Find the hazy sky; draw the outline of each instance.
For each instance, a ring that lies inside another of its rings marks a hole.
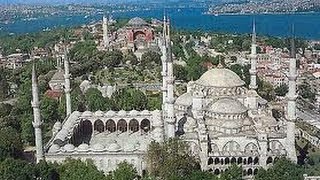
[[[25,4],[59,4],[76,3],[112,3],[127,2],[138,1],[136,0],[0,0],[0,4],[19,4],[17,3]]]

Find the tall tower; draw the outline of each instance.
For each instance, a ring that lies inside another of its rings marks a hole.
[[[167,78],[166,76],[167,84],[167,101],[166,99],[167,107],[167,115],[166,119],[167,125],[167,134],[168,138],[173,138],[175,135],[175,126],[174,107],[174,96],[173,92],[174,84],[173,67],[173,63],[171,47],[170,29],[170,25],[169,20],[168,18],[167,27],[166,39],[167,55]]]
[[[297,161],[296,153],[295,148],[295,131],[296,111],[296,101],[297,97],[296,90],[296,82],[297,78],[296,65],[296,58],[295,41],[294,36],[291,41],[291,53],[289,67],[289,73],[288,77],[289,81],[289,90],[287,96],[288,103],[287,106],[287,144],[288,158],[295,162]]]
[[[162,57],[161,55],[162,67],[162,72],[161,72],[163,80],[162,78],[162,82],[163,84],[162,87],[162,99],[163,99],[162,103],[163,117],[167,111],[166,112],[167,106],[166,108],[167,90],[167,82],[166,78],[167,74],[167,56],[166,39],[166,16],[164,16],[163,23],[163,35],[161,41],[161,49]]]
[[[108,49],[109,48],[109,44],[108,29],[108,18],[104,16],[103,17],[103,21],[102,25],[103,29],[103,45],[105,49]]]
[[[250,73],[250,83],[249,87],[251,92],[250,94],[249,101],[249,105],[250,109],[257,109],[257,94],[256,96],[257,85],[256,81],[257,77],[257,73],[256,69],[257,63],[256,58],[257,60],[257,53],[256,34],[256,28],[255,21],[253,21],[252,39],[251,50],[250,58],[251,62],[251,67],[249,71]]]
[[[34,118],[32,123],[35,131],[35,136],[36,154],[36,161],[37,163],[44,158],[43,153],[42,134],[41,126],[42,124],[39,105],[40,105],[39,100],[38,86],[36,74],[35,70],[35,66],[33,63],[32,72],[32,100],[31,104],[33,109],[33,114]]]
[[[67,49],[65,46],[64,51],[65,51],[64,58],[64,68],[65,72],[64,76],[65,80],[65,88],[66,104],[66,117],[68,117],[71,113],[72,109],[71,108],[71,97],[70,93],[71,91],[70,80],[69,63],[68,57],[67,54]]]

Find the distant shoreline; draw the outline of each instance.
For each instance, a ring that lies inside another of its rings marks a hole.
[[[295,15],[312,14],[320,14],[320,11],[312,11],[308,12],[272,12],[256,13],[218,13],[206,12],[202,13],[206,15],[219,16],[238,16],[242,15],[244,16],[261,15]]]

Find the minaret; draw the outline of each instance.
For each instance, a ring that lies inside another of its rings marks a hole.
[[[34,118],[32,123],[35,131],[35,136],[36,154],[36,162],[38,163],[39,161],[44,159],[43,151],[42,138],[42,132],[41,127],[42,123],[41,121],[40,110],[39,105],[40,105],[39,101],[39,97],[37,79],[35,70],[35,66],[33,63],[32,72],[32,100],[31,104],[33,109],[33,114]]]
[[[291,53],[289,67],[289,73],[288,77],[289,81],[289,90],[287,96],[288,101],[287,108],[287,145],[286,149],[288,153],[288,158],[295,162],[297,161],[297,158],[295,148],[295,131],[296,111],[296,98],[297,100],[296,87],[297,74],[296,69],[296,58],[295,41],[294,36],[291,41]]]
[[[103,45],[105,49],[108,49],[109,45],[108,29],[108,18],[104,16],[103,17],[103,25],[102,23],[103,31]]]
[[[167,90],[167,83],[166,79],[167,73],[167,56],[166,39],[166,18],[164,15],[163,30],[163,36],[161,40],[161,50],[162,54],[161,58],[162,62],[162,71],[161,73],[163,78],[162,81],[163,83],[162,90],[163,95],[162,100],[163,98],[162,106],[163,114],[167,113],[166,112],[166,108]]]
[[[65,50],[64,59],[64,68],[65,72],[64,76],[65,80],[65,87],[66,109],[66,117],[68,117],[71,113],[72,109],[71,108],[71,98],[70,91],[71,93],[70,78],[69,65],[69,61],[67,55],[67,49],[65,46],[64,52]]]
[[[250,83],[249,87],[251,91],[249,99],[249,105],[250,109],[257,109],[257,94],[256,96],[257,85],[256,81],[257,77],[257,73],[256,69],[257,63],[257,53],[256,34],[256,27],[255,20],[253,23],[252,38],[251,52],[250,57],[251,63],[251,67],[249,71],[250,73]]]
[[[172,54],[171,47],[170,28],[169,20],[168,18],[167,29],[167,38],[166,42],[167,50],[167,79],[167,115],[166,119],[167,125],[167,134],[168,138],[173,138],[175,135],[175,126],[174,107],[174,96],[173,91],[174,85],[173,66]]]

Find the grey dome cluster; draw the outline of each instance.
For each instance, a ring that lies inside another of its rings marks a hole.
[[[128,23],[129,26],[144,26],[149,24],[144,20],[142,18],[136,17],[131,19],[130,19]]]

